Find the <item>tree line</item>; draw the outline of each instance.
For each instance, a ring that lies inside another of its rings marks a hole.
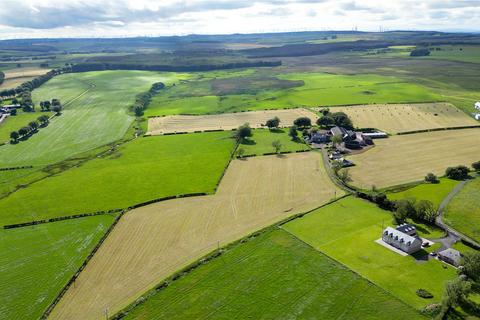
[[[186,66],[176,65],[147,65],[137,64],[105,63],[79,63],[71,66],[70,71],[73,72],[100,71],[105,70],[137,70],[154,71],[177,72],[187,72],[208,71],[226,69],[257,67],[272,67],[279,66],[283,63],[280,61],[254,61],[250,62],[236,62],[220,64],[207,64]]]
[[[5,76],[4,72],[2,71],[0,71],[0,85],[4,82]]]
[[[165,88],[165,84],[161,82],[158,82],[153,84],[149,90],[149,91],[142,93],[138,94],[136,97],[135,103],[130,108],[133,113],[138,117],[142,116],[144,111],[147,107],[150,102],[152,97],[157,94],[161,89]]]
[[[11,143],[14,144],[18,143],[19,139],[25,139],[36,133],[37,133],[39,128],[47,126],[49,122],[49,117],[46,115],[42,115],[37,118],[37,120],[31,121],[28,125],[21,128],[17,131],[12,131],[10,134]]]

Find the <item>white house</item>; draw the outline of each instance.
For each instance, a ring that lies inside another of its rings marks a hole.
[[[390,227],[387,227],[383,232],[382,236],[382,240],[386,243],[409,254],[411,254],[421,250],[422,240],[417,237],[412,236],[401,231]]]
[[[476,102],[475,105],[475,109],[480,110],[480,102]]]

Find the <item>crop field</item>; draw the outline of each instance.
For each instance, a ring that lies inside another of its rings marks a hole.
[[[356,127],[361,128],[376,128],[392,134],[402,132],[440,128],[480,125],[477,121],[452,105],[447,103],[431,103],[429,104],[398,104],[376,105],[367,105],[331,108],[331,112],[344,112],[349,116]]]
[[[480,208],[479,204],[480,198],[480,178],[476,178],[475,180],[469,181],[451,201],[446,208],[444,218],[445,222],[466,235],[480,242]]]
[[[188,116],[184,115],[159,117],[149,118],[148,125],[148,134],[154,135],[178,132],[190,132],[210,130],[230,130],[235,129],[247,122],[253,128],[263,128],[267,120],[277,117],[281,120],[280,127],[288,127],[293,125],[294,120],[300,117],[307,117],[311,119],[313,124],[318,118],[317,114],[302,108],[298,109],[278,110],[271,110],[248,112],[242,112],[226,114]]]
[[[419,319],[423,318],[413,309],[359,276],[310,247],[284,231],[277,229],[235,247],[218,258],[201,267],[150,298],[128,315],[126,319],[278,319],[314,319],[320,315],[326,319],[337,318],[340,313],[343,319],[384,319],[387,313],[391,319]]]
[[[16,116],[10,116],[5,119],[0,124],[0,143],[6,142],[10,140],[10,133],[13,131],[17,131],[21,128],[28,125],[29,122],[32,121],[37,120],[38,117],[44,114],[50,116],[50,113],[30,112],[23,112],[19,111]],[[40,130],[44,130],[41,127]]]
[[[300,137],[298,141],[293,141],[291,137],[288,134],[288,129],[269,130],[267,129],[257,129],[252,131],[254,135],[240,144],[238,149],[242,148],[245,151],[244,156],[255,155],[262,155],[266,153],[271,153],[275,152],[275,148],[271,145],[273,141],[279,141],[281,144],[280,152],[292,152],[310,150],[310,148]]]
[[[279,75],[262,72],[235,77],[186,81],[178,85],[170,87],[155,97],[146,112],[146,116],[156,116],[186,114],[193,115],[201,114],[290,108],[297,107],[312,107],[357,104],[388,103],[406,103],[432,101],[441,100],[439,96],[421,86],[403,81],[394,77],[371,75],[338,75],[323,73],[288,73]]]
[[[38,76],[42,75],[47,73],[50,69],[40,68],[24,67],[26,68],[18,68],[6,70],[4,71],[5,75],[5,80],[0,86],[0,90],[15,88],[23,83],[31,80]]]
[[[440,178],[439,183],[435,184],[427,183],[423,183],[403,191],[397,192],[388,193],[388,198],[392,200],[398,200],[403,199],[414,198],[418,200],[427,200],[432,202],[437,208],[441,203],[447,196],[455,187],[459,183],[458,181],[446,178]]]
[[[282,227],[315,248],[333,258],[398,298],[414,307],[419,309],[430,303],[441,302],[443,295],[445,282],[454,279],[456,275],[456,270],[450,267],[444,268],[444,264],[436,260],[418,261],[413,256],[402,256],[376,243],[375,240],[381,238],[383,228],[391,224],[392,218],[389,213],[380,209],[373,204],[357,198],[348,197],[325,207],[319,209],[301,218],[288,223]],[[433,299],[426,300],[417,296],[415,292],[422,287],[434,295]]]
[[[69,290],[52,315],[52,319],[72,319],[99,318],[103,316],[106,306],[112,314],[124,307],[166,277],[221,245],[229,243],[246,235],[294,214],[307,211],[322,205],[332,198],[344,194],[330,180],[325,170],[319,153],[308,152],[280,157],[274,156],[258,157],[232,161],[215,195],[177,199],[158,203],[136,209],[124,215],[116,227],[80,276],[75,287]]]
[[[0,301],[0,319],[38,319],[71,277],[78,269],[91,251],[113,222],[115,217],[108,215],[102,215],[85,218],[75,219],[33,226],[0,231]]]
[[[128,207],[143,202],[163,197],[198,192],[213,192],[216,184],[227,164],[234,146],[234,140],[230,138],[230,133],[216,132],[198,134],[140,138],[123,145],[114,152],[88,162],[81,166],[35,183],[12,194],[6,198],[0,200],[0,225],[31,221],[40,219]]]
[[[480,152],[480,129],[461,129],[463,130],[440,131],[424,133],[394,136],[387,139],[380,139],[375,141],[375,147],[363,153],[347,157],[357,165],[351,168],[350,172],[353,180],[352,184],[362,188],[369,189],[374,185],[381,188],[422,180],[427,173],[431,172],[439,176],[444,175],[446,167],[461,165],[468,165],[478,160]]]
[[[168,83],[176,80],[178,75],[141,71],[104,71],[69,74],[63,74],[52,79],[38,89],[33,91],[33,99],[37,104],[42,100],[57,98],[66,106],[61,115],[52,120],[49,126],[33,136],[27,141],[14,145],[8,145],[0,148],[0,167],[15,165],[41,165],[57,162],[74,155],[100,146],[119,139],[124,135],[134,118],[127,113],[128,106],[133,103],[137,94],[148,90],[152,83],[162,81]]]

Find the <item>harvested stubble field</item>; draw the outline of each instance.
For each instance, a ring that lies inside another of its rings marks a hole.
[[[15,88],[19,86],[23,83],[34,79],[34,78],[47,73],[51,69],[41,68],[35,68],[27,67],[25,68],[19,68],[7,70],[4,71],[5,75],[5,80],[0,86],[0,90],[6,89],[10,89]]]
[[[353,185],[368,189],[374,185],[378,187],[388,187],[423,179],[427,173],[431,172],[437,175],[444,175],[446,167],[461,165],[468,165],[478,160],[480,153],[480,129],[464,129],[460,130],[451,130],[414,134],[393,136],[387,139],[380,139],[375,141],[376,146],[366,152],[348,157],[357,165],[350,169]]]
[[[281,119],[280,126],[284,127],[292,126],[294,120],[300,117],[307,117],[311,119],[313,124],[318,119],[317,115],[307,109],[299,108],[298,109],[276,110],[271,110],[233,113],[227,114],[210,115],[188,116],[184,115],[176,116],[154,117],[149,119],[148,128],[148,134],[155,135],[179,132],[190,132],[212,130],[231,130],[236,128],[248,122],[252,128],[263,128],[266,121],[276,116]]]
[[[455,127],[478,125],[479,123],[472,118],[449,103],[429,103],[425,104],[397,104],[375,105],[365,105],[341,107],[332,107],[331,112],[345,112],[352,120],[356,127],[363,128],[377,128],[393,134],[403,132],[440,128]]]
[[[121,220],[79,277],[74,288],[70,288],[52,315],[51,319],[98,319],[104,317],[105,307],[112,314],[125,306],[166,277],[216,248],[289,216],[315,208],[337,195],[343,194],[330,180],[323,166],[320,153],[311,152],[280,157],[272,156],[233,160],[215,195],[171,200],[143,207],[127,213]]]

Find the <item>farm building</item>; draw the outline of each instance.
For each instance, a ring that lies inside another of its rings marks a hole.
[[[396,227],[396,231],[397,230],[401,232],[405,233],[411,236],[416,236],[416,230],[415,226],[408,224],[404,223]]]
[[[360,149],[368,145],[373,145],[372,137],[368,135],[363,134],[363,133],[345,129],[345,128],[336,126],[338,127],[334,127],[330,129],[332,136],[340,136],[344,143],[346,148],[353,149]]]
[[[383,232],[382,236],[382,240],[386,243],[406,253],[411,254],[421,250],[422,242],[420,238],[412,236],[399,230],[395,229],[391,227],[387,227]]]
[[[461,256],[460,252],[454,249],[450,248],[449,248],[438,253],[438,257],[439,259],[457,267],[460,265],[461,260]]]
[[[13,109],[18,109],[22,107],[19,105],[5,105],[0,107],[0,114],[3,113],[11,113],[9,112]]]
[[[480,113],[476,113],[475,115],[474,113],[474,118],[479,121],[480,121]]]
[[[476,102],[475,105],[475,109],[480,110],[480,102]]]

